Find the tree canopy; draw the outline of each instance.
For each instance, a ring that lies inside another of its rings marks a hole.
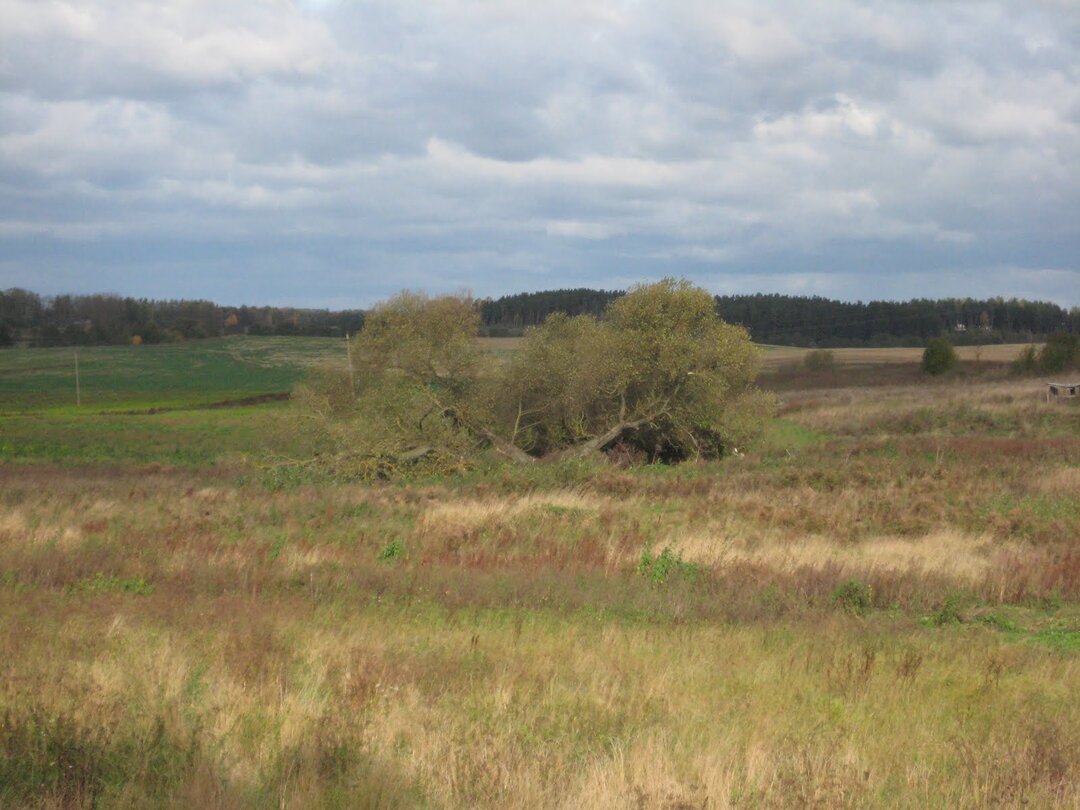
[[[1080,332],[1080,307],[1069,310],[1050,302],[1000,298],[851,302],[824,298],[761,293],[717,296],[714,303],[721,319],[747,327],[755,342],[828,348],[844,346],[923,346],[928,338],[949,334],[953,343],[975,345],[986,343],[1021,342],[1038,339],[1059,330]],[[480,302],[482,333],[494,336],[521,334],[524,328],[542,323],[552,313],[603,315],[609,305],[624,293],[617,291],[570,289],[512,295]]]
[[[162,300],[140,299],[107,294],[42,296],[26,290],[13,288],[0,291],[0,344],[16,342],[31,346],[87,345],[141,343],[149,344],[236,334],[269,335],[342,336],[358,331],[363,322],[363,313],[358,310],[340,312],[278,307],[224,307],[205,300]]]
[[[755,294],[716,296],[715,307],[720,319],[747,327],[755,342],[828,348],[843,346],[923,346],[928,338],[947,334],[955,345],[1039,341],[1056,332],[1080,333],[1080,308],[1065,309],[1053,303],[1002,298],[847,302],[818,297]],[[332,311],[283,307],[223,306],[207,301],[171,301],[125,298],[114,295],[61,295],[46,297],[21,289],[0,290],[0,341],[32,346],[101,344],[151,343],[235,334],[298,336],[345,336],[359,331],[366,313],[360,310]],[[519,336],[530,327],[542,325],[553,314],[604,316],[611,304],[626,293],[580,288],[518,294],[472,302],[479,318],[478,330],[482,336]]]
[[[711,294],[684,281],[670,280],[636,287],[612,303],[603,317],[556,313],[526,332],[519,349],[506,359],[481,350],[476,341],[479,325],[478,306],[468,297],[403,293],[374,308],[351,346],[350,381],[326,379],[309,384],[299,396],[307,413],[323,415],[314,421],[333,437],[334,459],[366,458],[364,470],[392,468],[403,461],[433,463],[438,467],[464,464],[484,446],[517,463],[584,456],[620,442],[653,461],[717,456],[753,435],[772,406],[769,398],[753,386],[759,356],[745,329],[719,320]]]
[[[957,355],[953,347],[945,337],[937,337],[929,340],[922,356],[922,369],[931,375],[940,375],[955,367],[958,361]]]

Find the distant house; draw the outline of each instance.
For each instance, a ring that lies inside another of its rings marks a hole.
[[[1061,383],[1059,382],[1051,382],[1047,384],[1046,400],[1048,402],[1060,399],[1080,397],[1080,382]]]
[[[955,332],[966,332],[967,328],[966,324],[958,321],[955,325]]]

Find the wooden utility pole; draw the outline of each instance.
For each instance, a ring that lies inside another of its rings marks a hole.
[[[78,352],[76,348],[74,355],[75,365],[76,400],[77,406],[81,406],[81,393],[80,382],[79,367]]]

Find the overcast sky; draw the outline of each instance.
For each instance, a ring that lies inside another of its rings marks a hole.
[[[1004,295],[1080,304],[1080,1],[856,2],[533,0],[337,2],[330,0],[0,0],[0,289],[18,285],[44,293],[106,291],[150,297],[204,297],[223,302],[361,307],[405,287],[486,295],[574,286],[614,288],[667,275],[687,276],[718,293],[766,291],[856,299]]]

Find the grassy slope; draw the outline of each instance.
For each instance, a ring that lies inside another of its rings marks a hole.
[[[576,466],[481,470],[462,477],[397,486],[318,482],[264,472],[230,454],[262,451],[285,406],[100,415],[48,409],[0,420],[0,444],[21,460],[65,462],[0,466],[0,806],[449,807],[914,807],[1075,806],[1080,797],[1080,603],[1079,409],[1040,403],[1034,383],[968,376],[931,384],[855,370],[771,380],[782,391],[783,411],[757,452],[717,464],[624,471]],[[651,558],[669,548],[667,574],[640,563],[647,548]],[[200,392],[185,379],[168,397],[177,403]]]

